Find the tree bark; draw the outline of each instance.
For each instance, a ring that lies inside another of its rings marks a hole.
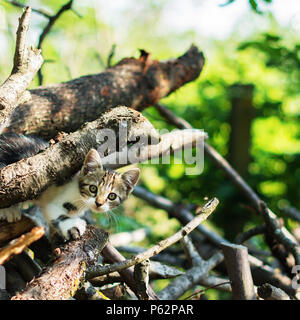
[[[118,135],[119,125],[124,118],[128,126],[128,137],[137,137],[145,135],[152,135],[158,140],[158,135],[150,123],[137,111],[124,107],[118,107],[102,115],[98,120],[88,123],[79,130],[71,134],[60,137],[58,142],[53,144],[43,152],[7,166],[0,170],[0,208],[4,208],[23,201],[36,198],[41,192],[54,183],[60,184],[80,170],[85,157],[90,149],[99,147],[102,143],[99,139],[99,133],[102,128],[111,129]]]
[[[24,100],[24,94],[26,90],[42,64],[43,60],[40,50],[31,47],[27,49],[26,40],[27,32],[29,28],[31,11],[30,7],[27,6],[19,20],[19,24],[16,39],[16,45],[13,69],[10,76],[8,78],[0,88],[0,129],[18,104],[19,103]]]
[[[232,292],[235,300],[256,300],[256,296],[248,258],[248,251],[247,247],[241,245],[227,244],[223,243],[221,246],[224,254],[226,267],[227,269],[228,275],[231,281]]]
[[[66,300],[73,296],[84,279],[85,269],[96,262],[99,255],[108,240],[108,235],[105,231],[96,228],[89,225],[84,235],[78,240],[69,242],[57,250],[57,257],[52,265],[46,268],[46,270],[37,278],[28,284],[24,291],[15,295],[11,300]]]
[[[163,62],[151,59],[150,55],[142,50],[140,59],[126,58],[104,72],[99,74],[85,76],[63,83],[31,90],[31,100],[17,107],[11,117],[8,125],[4,132],[15,132],[38,135],[47,139],[53,138],[59,131],[70,132],[77,130],[83,123],[96,120],[104,111],[119,105],[125,105],[140,110],[156,103],[162,98],[168,95],[186,83],[192,81],[198,77],[204,64],[204,56],[194,45],[189,50],[179,58]]]

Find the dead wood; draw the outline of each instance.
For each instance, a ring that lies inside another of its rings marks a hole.
[[[152,247],[141,253],[136,255],[129,259],[111,265],[99,266],[94,267],[89,270],[87,275],[88,279],[105,274],[126,269],[135,265],[159,253],[168,247],[172,245],[194,230],[198,225],[204,221],[213,213],[217,206],[219,202],[217,198],[213,198],[213,199],[209,201],[202,207],[197,216],[184,226],[178,231],[169,237],[161,241]]]
[[[86,155],[91,148],[97,148],[103,143],[99,138],[101,129],[112,129],[118,138],[119,124],[125,119],[128,126],[128,137],[142,137],[146,134],[149,138],[153,136],[157,141],[158,135],[151,124],[137,111],[124,107],[119,107],[105,113],[97,120],[86,124],[79,130],[71,134],[60,137],[58,142],[54,143],[44,151],[30,158],[27,158],[7,166],[0,170],[0,208],[4,208],[22,201],[36,198],[41,192],[54,183],[60,184],[80,170]]]
[[[261,285],[267,281],[273,285],[279,287],[292,296],[296,294],[296,289],[292,285],[292,280],[287,276],[269,266],[264,264],[261,260],[251,255],[248,255],[255,284],[257,285]],[[153,193],[140,186],[136,186],[133,192],[134,195],[146,201],[152,205],[167,211],[172,216],[176,217],[181,223],[186,224],[193,219],[193,213],[184,206],[179,205],[166,198]],[[219,248],[222,243],[231,243],[215,232],[211,230],[206,226],[201,224],[195,229],[199,231],[212,243]]]
[[[11,74],[0,88],[0,128],[1,128],[18,104],[23,102],[28,99],[28,95],[25,97],[25,92],[34,77],[41,66],[43,61],[40,50],[31,47],[27,49],[26,39],[30,21],[31,7],[26,7],[22,15],[19,19],[19,24],[16,37],[16,45],[13,68]]]
[[[7,243],[7,242],[20,236],[24,233],[28,232],[34,227],[34,223],[28,218],[26,217],[22,217],[22,219],[18,221],[9,223],[7,221],[1,220],[0,223],[0,246],[2,246]]]
[[[222,244],[222,249],[224,254],[225,262],[227,270],[231,283],[232,291],[234,299],[239,300],[256,300],[256,296],[254,288],[253,281],[251,273],[250,266],[248,259],[248,252],[247,247],[240,245],[236,245]]]
[[[38,240],[44,235],[44,231],[43,227],[34,227],[31,231],[27,233],[22,235],[17,239],[4,248],[3,247],[0,251],[0,265],[1,265],[8,260],[13,256],[19,254],[33,242]]]
[[[289,296],[282,290],[279,288],[277,288],[267,283],[257,288],[257,290],[259,297],[265,300],[291,300]]]
[[[139,110],[156,103],[162,98],[168,95],[186,83],[192,81],[198,77],[204,64],[204,59],[203,55],[196,46],[192,46],[189,50],[179,58],[163,62],[152,59],[148,53],[142,51],[139,59],[131,58],[126,58],[104,72],[99,74],[85,76],[63,83],[35,89],[30,91],[31,95],[31,100],[17,107],[12,115],[5,131],[33,134],[49,139],[55,137],[59,131],[70,132],[77,130],[83,123],[93,121],[109,109],[122,104]]]
[[[107,244],[103,250],[102,252],[102,256],[104,257],[106,261],[113,265],[120,263],[120,264],[125,263],[123,262],[127,260],[112,246],[113,245]],[[134,269],[131,265],[129,268],[123,269],[118,270],[118,273],[123,277],[124,281],[133,292],[137,295],[138,295],[138,291],[135,279],[134,278]],[[156,300],[158,299],[156,295],[150,286],[148,286],[148,293],[151,300]],[[90,269],[87,274],[87,279],[91,279],[95,276],[95,272],[93,276],[90,271]],[[96,266],[95,266],[96,269],[98,267]],[[95,270],[94,268],[92,269]]]
[[[92,226],[88,226],[84,235],[78,240],[69,242],[55,250],[56,256],[54,261],[39,277],[28,283],[24,291],[15,295],[11,300],[63,300],[68,299],[73,296],[84,280],[85,270],[96,262],[99,255],[108,240],[108,235],[105,231],[96,228]]]
[[[182,296],[185,292],[193,287],[197,284],[203,279],[207,277],[209,272],[218,264],[224,259],[222,252],[216,252],[211,258],[206,261],[202,259],[200,263],[188,270],[182,275],[178,277],[174,280],[166,287],[158,293],[159,299],[164,300],[172,300],[177,299]]]

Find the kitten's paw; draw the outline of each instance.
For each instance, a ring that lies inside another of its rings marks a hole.
[[[60,222],[59,224],[59,228],[63,237],[67,240],[73,239],[74,240],[80,238],[84,233],[86,229],[86,221],[82,219],[78,218],[71,218]]]

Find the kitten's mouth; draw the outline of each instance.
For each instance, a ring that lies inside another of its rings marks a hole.
[[[105,203],[105,204],[100,207],[98,207],[95,205],[93,205],[91,209],[93,209],[91,210],[97,213],[102,213],[108,211],[109,211],[109,207],[108,204]]]

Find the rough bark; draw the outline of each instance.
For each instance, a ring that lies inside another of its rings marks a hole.
[[[150,55],[142,50],[140,59],[130,58],[125,58],[116,65],[99,74],[85,76],[63,83],[31,90],[31,100],[17,107],[11,117],[10,122],[4,131],[39,135],[47,139],[52,138],[60,131],[69,132],[77,130],[83,123],[97,119],[104,111],[119,105],[125,105],[139,110],[156,103],[162,98],[168,95],[186,83],[192,81],[198,77],[204,64],[203,54],[194,45],[189,50],[179,58],[163,62],[151,59]]]
[[[27,49],[26,40],[27,32],[29,28],[31,8],[27,6],[19,20],[19,24],[16,39],[16,45],[13,69],[10,76],[8,78],[0,88],[0,128],[10,115],[18,104],[19,103],[24,100],[24,94],[26,90],[42,64],[43,60],[40,50],[31,47]]]
[[[128,136],[142,136],[146,134],[153,135],[158,138],[151,124],[137,111],[124,107],[119,107],[105,113],[98,119],[85,125],[79,130],[68,135],[64,135],[43,152],[7,166],[0,170],[0,208],[4,208],[19,202],[36,198],[41,192],[54,183],[60,183],[69,178],[80,169],[86,155],[91,148],[96,148],[100,146],[99,133],[102,128],[114,130],[118,137],[119,123],[126,119],[128,126]]]
[[[28,284],[24,291],[15,295],[11,300],[63,300],[68,299],[74,295],[84,279],[85,269],[97,261],[98,256],[108,241],[108,234],[104,231],[88,225],[87,232],[78,240],[69,242],[58,249],[56,249],[57,257],[52,265],[46,268],[46,270],[40,276]]]

